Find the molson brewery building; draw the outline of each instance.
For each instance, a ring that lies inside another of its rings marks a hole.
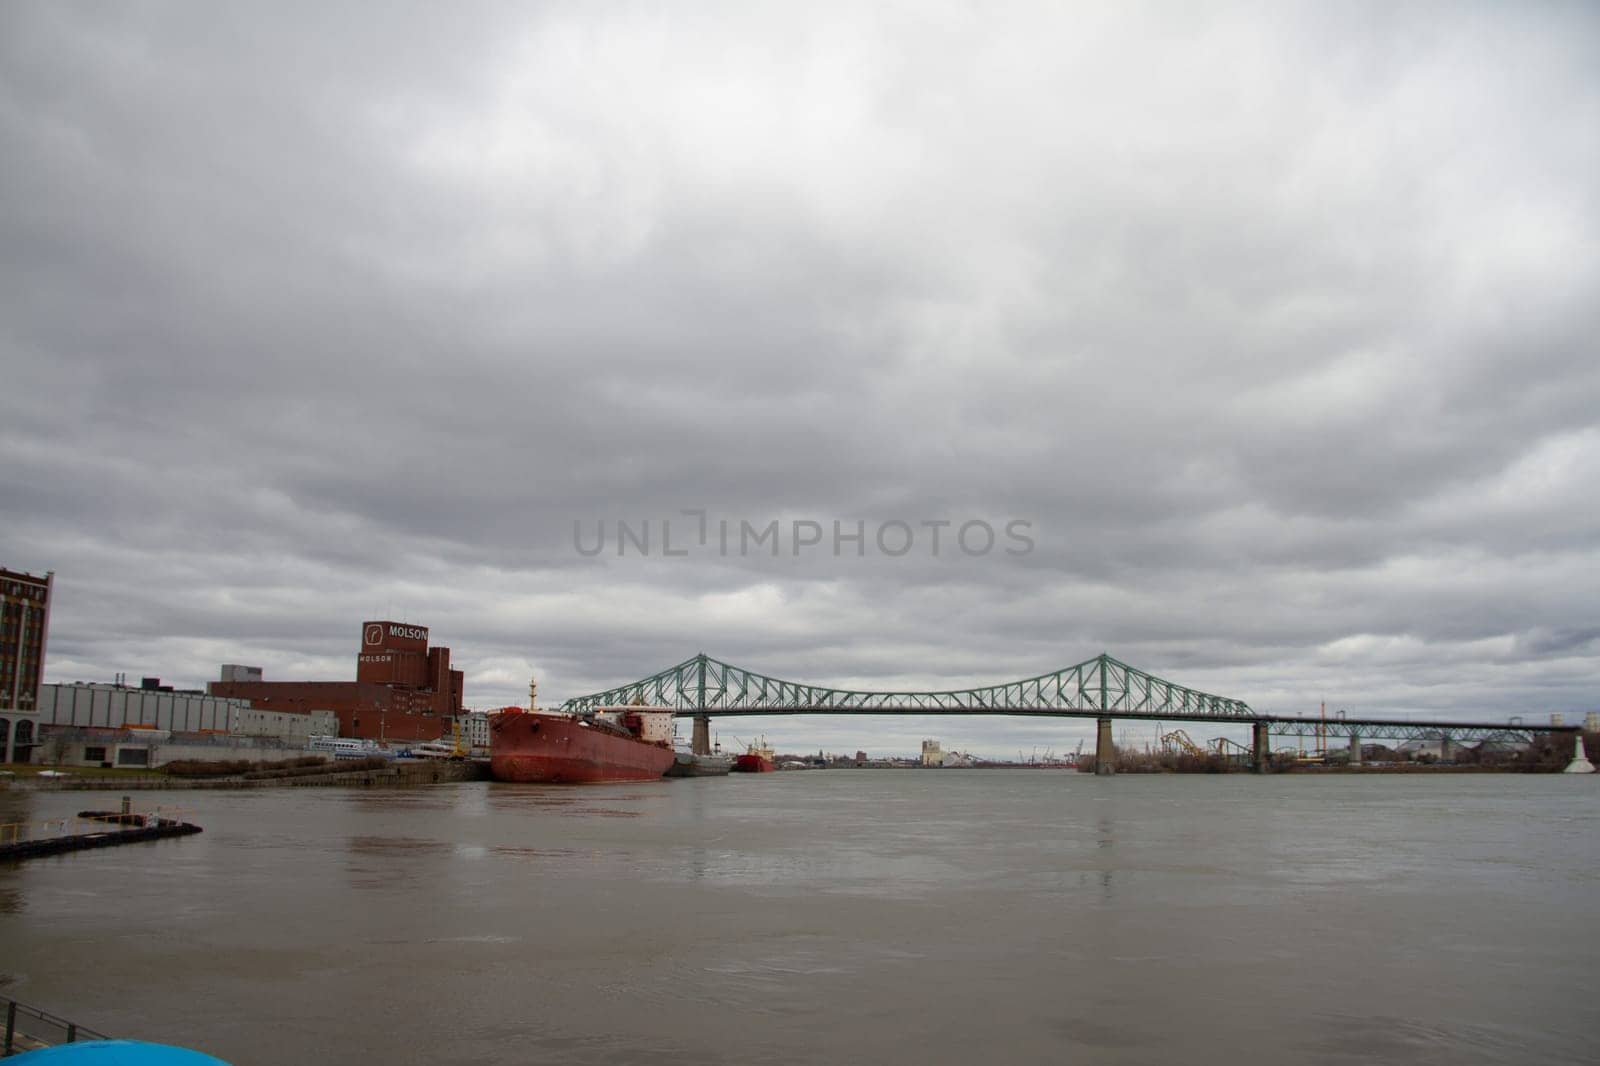
[[[224,666],[221,681],[208,684],[209,695],[246,700],[256,709],[304,713],[328,709],[337,716],[341,736],[386,741],[422,741],[440,738],[462,707],[463,672],[451,669],[449,648],[428,646],[428,628],[391,621],[364,621],[355,682],[283,682],[262,680],[259,668]]]

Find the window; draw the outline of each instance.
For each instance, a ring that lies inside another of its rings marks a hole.
[[[86,746],[84,749],[83,761],[96,762],[106,761],[106,748],[103,746]]]
[[[122,766],[149,766],[149,748],[120,748],[117,753],[117,765]]]

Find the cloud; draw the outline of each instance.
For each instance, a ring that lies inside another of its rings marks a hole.
[[[262,662],[274,676],[350,677],[358,622],[401,612],[453,648],[475,706],[519,701],[530,669],[556,699],[643,676],[701,650],[763,672],[823,683],[939,687],[1036,674],[1108,651],[1158,674],[1284,712],[1331,700],[1374,714],[1429,710],[1484,716],[1587,709],[1594,693],[1596,369],[1600,22],[1582,6],[1476,6],[1445,20],[1429,8],[1220,6],[1181,12],[1098,5],[715,7],[667,16],[637,5],[429,8],[210,9],[8,3],[0,17],[0,449],[0,563],[59,574],[48,675],[65,681],[150,672],[198,685],[223,661]],[[1031,521],[1031,554],[596,556],[573,551],[572,523],[676,520],[687,507],[733,522]],[[772,732],[868,747],[898,727],[787,720]],[[1008,746],[1053,724],[946,723]]]

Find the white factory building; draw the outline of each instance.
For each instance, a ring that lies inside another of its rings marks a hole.
[[[310,735],[338,734],[338,718],[330,709],[301,713],[252,708],[248,701],[149,687],[136,688],[111,684],[41,684],[35,717],[38,731],[27,761],[74,765],[154,766],[178,759],[284,758],[289,752],[303,750]]]
[[[130,727],[170,731],[276,737],[304,741],[309,735],[338,734],[337,716],[330,710],[299,713],[255,709],[248,701],[202,694],[101,684],[41,684],[37,706],[38,725],[116,729]]]

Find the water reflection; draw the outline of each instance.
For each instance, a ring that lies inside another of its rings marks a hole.
[[[446,842],[417,838],[353,835],[345,838],[346,860],[344,864],[348,884],[353,888],[363,890],[379,888],[386,889],[415,886],[425,877],[432,878],[439,859],[454,852],[453,846]]]
[[[576,859],[585,854],[576,849],[562,848],[537,848],[496,845],[492,850],[495,855],[525,861],[536,861],[543,860],[561,862]]]
[[[565,1047],[570,1061],[722,1061],[816,1062],[942,1063],[1070,1058],[1224,1064],[1240,1061],[1586,1061],[1593,1009],[1571,991],[1594,984],[1593,953],[1566,926],[1593,901],[1596,835],[1572,832],[1594,797],[1553,782],[1453,780],[1080,781],[1024,772],[952,775],[860,771],[631,786],[453,786],[411,794],[312,790],[193,796],[205,833],[162,849],[134,846],[0,870],[0,961],[40,1004],[92,1004],[84,1022],[120,1034],[178,1038],[246,1063],[271,1045],[275,1061],[524,1062]],[[49,815],[81,804],[77,797],[39,797]]]
[[[435,789],[376,789],[342,790],[340,794],[345,806],[360,812],[389,811],[440,812],[455,809],[456,797],[449,787]]]
[[[486,790],[484,804],[488,810],[498,813],[523,811],[532,808],[558,808],[575,806],[580,800],[580,786],[514,785],[496,785]]]
[[[346,846],[349,851],[359,854],[401,855],[415,857],[420,854],[438,854],[451,850],[450,845],[436,840],[416,838],[363,836],[351,836],[346,839]]]
[[[614,807],[586,806],[573,806],[569,813],[580,816],[586,816],[616,818],[636,818],[641,816],[642,812]]]
[[[34,821],[32,796],[31,792],[8,789],[2,789],[0,793],[0,824]]]
[[[1116,840],[1115,822],[1110,808],[1112,804],[1108,802],[1098,808],[1096,828],[1096,849],[1109,853],[1115,848]],[[1106,865],[1099,873],[1100,903],[1106,907],[1115,902],[1115,885],[1114,866]],[[1113,862],[1109,855],[1102,861]]]
[[[686,785],[678,799],[679,818],[695,830],[704,828],[711,816],[708,810],[709,787],[724,785],[721,781],[690,781],[674,783]],[[683,855],[685,879],[693,883],[704,882],[709,877],[712,861],[712,853],[707,846],[709,842],[701,832],[691,832],[689,838],[691,842]]]

